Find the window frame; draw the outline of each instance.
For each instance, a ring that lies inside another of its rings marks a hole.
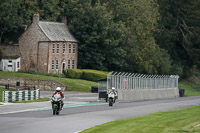
[[[73,44],[73,53],[77,52],[76,51],[76,44]]]
[[[72,60],[72,69],[76,68],[75,67],[75,60]]]
[[[56,70],[58,70],[58,59],[56,59]]]
[[[52,67],[51,65],[52,69],[53,71],[54,69],[55,63],[53,59],[52,61]]]
[[[64,42],[63,47],[63,54],[65,54],[66,48],[66,44]]]
[[[56,51],[57,54],[59,54],[59,44],[57,44]]]
[[[55,44],[53,42],[52,51],[53,55],[55,52]]]
[[[69,45],[69,53],[71,53],[71,42]]]
[[[72,61],[68,60],[68,69],[72,68],[71,67],[71,66],[70,62]]]
[[[20,62],[17,62],[17,68],[20,68]]]

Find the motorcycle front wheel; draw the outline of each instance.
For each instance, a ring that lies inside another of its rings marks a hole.
[[[109,106],[113,106],[113,99],[110,98],[109,101]]]
[[[53,115],[57,114],[57,109],[58,111],[57,107],[58,108],[57,106],[53,106]]]

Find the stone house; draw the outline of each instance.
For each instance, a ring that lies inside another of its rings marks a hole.
[[[72,35],[69,30],[67,26],[67,22],[66,17],[62,19],[62,22],[55,22],[39,21],[39,13],[38,15],[37,13],[33,15],[33,21],[32,23],[27,29],[19,38],[19,45],[21,60],[21,70],[24,71],[34,71],[40,73],[61,73],[66,69],[76,69],[77,67],[78,46],[78,42]]]

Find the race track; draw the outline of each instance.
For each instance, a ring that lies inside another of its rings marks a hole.
[[[95,100],[96,95],[92,94],[68,94],[72,96],[71,98],[70,97],[65,100],[65,108],[61,112],[60,116],[53,116],[52,111],[50,107],[50,102],[39,103],[23,104],[13,104],[0,106],[0,133],[53,133],[58,132],[73,133],[78,132],[91,127],[111,121],[117,120],[139,116],[142,116],[151,113],[171,110],[184,108],[195,105],[200,105],[200,97],[184,97],[173,99],[160,100],[150,101],[134,102],[126,103],[116,103],[113,107],[109,107],[107,103],[97,102]],[[73,99],[72,97],[76,97],[77,101],[70,101],[70,99]]]

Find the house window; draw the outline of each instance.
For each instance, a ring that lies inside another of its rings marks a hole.
[[[71,44],[69,44],[69,53],[71,53]]]
[[[70,60],[68,60],[68,69],[70,69]]]
[[[57,44],[57,53],[59,53],[59,44]]]
[[[52,71],[54,68],[54,60],[52,60]]]
[[[52,51],[52,53],[55,53],[55,44],[53,44]]]
[[[74,69],[74,65],[75,67],[74,63],[75,64],[74,62],[76,61],[72,60],[72,69]]]
[[[21,67],[20,66],[19,62],[17,62],[17,68]]]
[[[73,53],[75,53],[76,46],[77,45],[73,44]]]
[[[63,55],[65,52],[66,46],[67,45],[63,44]]]
[[[58,69],[58,60],[56,60],[56,69]]]

